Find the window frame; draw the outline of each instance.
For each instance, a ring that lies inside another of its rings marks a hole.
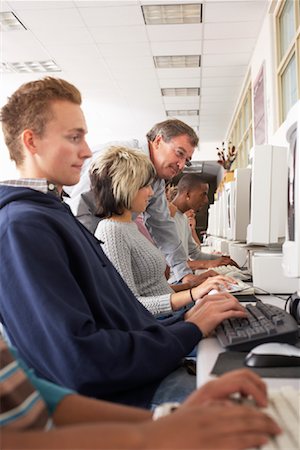
[[[296,97],[300,99],[300,0],[295,1],[293,2],[295,23],[295,33],[282,57],[281,55],[281,51],[280,18],[284,8],[288,0],[280,0],[277,5],[274,16],[275,18],[276,48],[276,81],[278,96],[278,127],[282,124],[285,119],[284,110],[284,104],[283,97],[284,95],[282,87],[282,79],[286,69],[293,57],[295,55],[296,65],[296,88],[297,92]]]
[[[246,84],[233,120],[232,125],[228,134],[228,141],[237,147],[237,157],[232,166],[232,171],[236,168],[242,168],[247,167],[249,160],[249,152],[253,144],[253,125],[252,102],[252,89],[250,75],[248,75]],[[248,139],[250,139],[250,147],[247,146]],[[248,123],[245,122],[248,115]],[[246,105],[247,107],[247,114],[246,111]],[[243,128],[240,127],[241,123]]]

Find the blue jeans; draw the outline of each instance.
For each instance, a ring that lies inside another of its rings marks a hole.
[[[158,387],[152,399],[151,404],[151,409],[153,409],[160,404],[166,402],[183,402],[196,388],[196,376],[188,374],[184,367],[180,367],[165,378],[162,381]]]

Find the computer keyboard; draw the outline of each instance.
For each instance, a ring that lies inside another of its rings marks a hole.
[[[233,294],[234,296],[234,293],[242,293],[242,291],[247,291],[248,294],[253,293],[254,293],[254,288],[250,285],[238,279],[236,279],[237,284],[230,284],[228,288],[229,289],[224,289],[228,292]]]
[[[258,448],[261,450],[300,450],[300,391],[290,386],[284,386],[279,389],[269,391],[269,400],[268,407],[263,409],[268,415],[272,417],[281,428],[283,432],[275,437],[270,439],[268,443]]]
[[[268,342],[283,342],[292,344],[296,343],[298,336],[298,325],[294,318],[287,312],[273,305],[263,303],[258,299],[256,305],[250,304],[245,305],[248,314],[248,318],[236,318],[224,320],[216,329],[216,335],[221,345],[228,350],[243,351],[248,351],[260,344]]]
[[[215,267],[212,269],[218,273],[218,274],[223,275],[229,276],[238,280],[247,281],[251,280],[251,275],[248,271],[239,269],[235,266],[231,265],[226,265],[222,266]]]

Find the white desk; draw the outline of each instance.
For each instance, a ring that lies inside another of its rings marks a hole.
[[[216,377],[210,373],[218,357],[219,353],[226,351],[221,346],[216,337],[210,337],[205,339],[204,339],[198,344],[197,355],[197,386],[200,387],[206,382]],[[294,387],[295,389],[300,390],[300,379],[291,378],[287,379],[275,378],[264,378],[265,381],[270,388],[277,389],[284,385],[289,385]],[[267,296],[256,296],[266,303],[267,303],[284,308],[284,301],[275,297]]]

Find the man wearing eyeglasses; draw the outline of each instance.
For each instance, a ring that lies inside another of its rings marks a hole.
[[[139,149],[147,154],[154,165],[157,173],[157,177],[152,186],[154,193],[144,214],[144,222],[155,243],[164,254],[177,282],[182,281],[195,285],[204,280],[204,276],[194,276],[186,261],[186,254],[178,236],[174,220],[170,217],[169,210],[165,194],[165,180],[170,180],[181,172],[185,166],[190,166],[195,148],[198,144],[198,137],[192,128],[180,120],[170,119],[154,125],[146,136],[147,140],[142,141],[134,140],[123,142],[111,142],[96,148],[93,153],[92,161],[109,145],[121,145]],[[91,160],[82,173],[80,182],[71,191],[71,198],[66,200],[73,212],[82,223],[93,233],[100,219],[95,216],[94,200],[90,189],[88,171]]]

